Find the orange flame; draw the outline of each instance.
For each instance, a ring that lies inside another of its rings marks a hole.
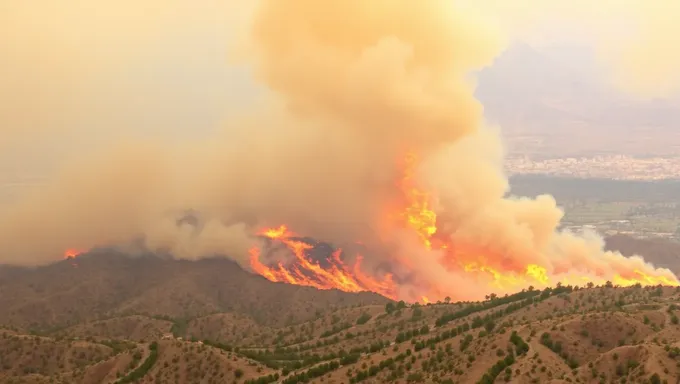
[[[569,284],[573,281],[581,283],[590,282],[602,285],[607,281],[603,278],[590,276],[561,276],[555,280],[550,278],[546,268],[535,264],[529,264],[525,266],[515,266],[504,271],[498,269],[484,263],[485,257],[479,255],[494,253],[487,250],[464,244],[450,244],[444,239],[434,237],[437,233],[437,215],[432,208],[432,198],[430,194],[419,189],[413,180],[417,157],[410,152],[406,158],[404,176],[400,185],[407,202],[402,214],[408,227],[415,231],[426,249],[434,249],[442,251],[446,256],[443,262],[453,268],[457,267],[466,272],[489,278],[492,286],[506,290],[519,289],[535,284],[545,286],[558,283]],[[639,283],[643,285],[664,285],[679,286],[679,282],[664,276],[650,276],[636,269],[628,276],[614,275],[612,279],[613,284],[621,286],[631,286]]]
[[[65,251],[63,257],[66,260],[70,260],[72,266],[77,268],[78,264],[75,260],[79,255],[83,253],[83,252],[76,249],[74,249],[70,248]]]
[[[84,253],[76,249],[67,249],[64,253],[63,259],[75,258],[81,254]]]
[[[422,190],[415,177],[418,158],[414,153],[407,153],[403,167],[403,176],[397,185],[404,199],[389,213],[390,223],[414,232],[425,250],[436,252],[443,267],[465,273],[487,283],[489,287],[506,291],[516,291],[535,285],[545,287],[560,283],[564,285],[582,285],[591,282],[602,286],[607,280],[595,271],[594,275],[583,275],[549,272],[546,267],[536,264],[523,265],[515,258],[508,257],[492,249],[471,244],[452,243],[450,239],[440,236],[437,227],[437,215],[433,207],[436,201],[433,195]],[[323,266],[309,259],[308,252],[315,246],[296,238],[286,225],[260,230],[258,234],[284,245],[295,257],[287,267],[281,262],[274,266],[267,266],[260,261],[261,249],[253,248],[250,252],[250,262],[252,269],[271,281],[310,286],[322,289],[334,288],[349,292],[372,291],[394,299],[397,291],[391,274],[385,274],[382,279],[377,279],[363,272],[360,267],[363,257],[357,254],[353,268],[346,266],[341,258],[342,252],[339,248],[327,259],[328,265]],[[619,274],[610,277],[612,284],[622,286],[641,285],[680,285],[679,281],[663,276],[651,276],[635,269],[624,276]],[[428,304],[431,297],[442,298],[451,294],[433,285],[422,288],[412,296]],[[394,263],[408,269],[412,266],[410,260],[395,254]],[[492,260],[504,260],[504,264],[488,263]]]
[[[437,217],[436,213],[430,208],[431,204],[431,198],[429,194],[418,189],[413,179],[417,162],[417,157],[413,152],[407,154],[405,162],[404,176],[400,185],[401,190],[408,203],[399,216],[404,217],[408,226],[413,229],[422,241],[426,249],[431,249],[432,245],[431,238],[437,231],[436,221]]]
[[[260,249],[256,247],[250,249],[250,265],[253,270],[269,280],[275,282],[284,282],[292,284],[309,286],[321,289],[337,289],[350,292],[372,291],[391,298],[396,298],[395,286],[391,274],[386,274],[381,281],[363,273],[360,268],[363,257],[358,254],[353,267],[347,267],[341,258],[342,250],[337,248],[327,260],[329,267],[323,267],[318,263],[310,260],[307,254],[314,246],[301,240],[292,238],[292,234],[284,224],[278,228],[268,228],[259,232],[261,235],[284,244],[292,253],[294,257],[292,266],[286,267],[281,261],[274,267],[269,267],[260,261],[261,253]]]
[[[259,235],[264,236],[273,239],[284,239],[289,238],[295,236],[292,232],[289,231],[287,225],[282,225],[277,228],[266,228],[257,233]]]

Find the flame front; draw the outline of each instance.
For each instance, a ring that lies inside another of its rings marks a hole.
[[[350,292],[372,291],[390,298],[396,298],[395,286],[391,274],[385,274],[381,280],[372,277],[362,272],[361,268],[362,256],[357,254],[353,267],[348,267],[341,258],[343,253],[342,249],[336,249],[327,260],[329,267],[324,267],[310,259],[308,253],[314,246],[302,240],[293,238],[293,233],[288,231],[287,226],[283,225],[277,228],[267,228],[258,233],[274,242],[283,244],[295,257],[290,267],[286,267],[282,261],[271,268],[260,261],[261,251],[258,247],[250,248],[250,264],[252,269],[270,281],[287,283],[314,287],[320,289],[337,289]]]
[[[415,178],[418,159],[414,153],[409,153],[404,159],[401,178],[397,184],[402,200],[388,214],[390,224],[413,232],[424,250],[418,257],[435,257],[439,266],[449,272],[463,274],[486,287],[486,292],[496,291],[512,292],[531,287],[545,287],[557,285],[585,285],[589,283],[603,285],[607,282],[620,286],[645,285],[680,285],[676,279],[661,275],[651,275],[638,269],[606,275],[597,270],[580,274],[576,271],[557,272],[549,270],[550,267],[533,263],[521,264],[523,260],[485,246],[458,241],[453,241],[439,230],[435,195],[422,189]],[[429,303],[433,297],[439,300],[453,295],[450,288],[437,286],[436,282],[425,281],[414,287],[410,287],[411,293],[407,295],[397,295],[398,290],[391,274],[384,274],[380,279],[361,270],[362,256],[357,254],[352,268],[343,262],[343,250],[337,249],[327,259],[327,265],[323,266],[309,258],[309,253],[315,246],[296,237],[285,224],[275,228],[267,228],[257,232],[261,236],[268,238],[270,242],[283,244],[293,255],[293,260],[288,263],[279,262],[272,265],[266,265],[261,261],[262,251],[258,248],[250,249],[250,264],[252,269],[269,280],[326,289],[334,288],[349,292],[370,291],[392,298],[404,298]],[[409,271],[418,260],[396,255],[390,261],[395,266]]]

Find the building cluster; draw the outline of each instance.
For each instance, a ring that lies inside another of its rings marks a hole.
[[[525,156],[510,157],[506,161],[506,169],[511,174],[539,174],[559,176],[567,176],[585,178],[605,178],[625,180],[656,180],[680,178],[680,157],[659,157],[639,158],[622,155],[613,155],[611,156],[577,157],[558,158],[535,160]]]

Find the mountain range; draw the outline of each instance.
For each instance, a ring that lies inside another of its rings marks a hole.
[[[519,43],[510,47],[489,67],[479,72],[476,96],[484,104],[486,118],[490,123],[500,125],[509,143],[512,154],[547,156],[586,155],[610,153],[636,155],[661,155],[676,154],[680,145],[680,134],[673,126],[680,116],[680,99],[674,98],[647,100],[624,93],[608,83],[607,76],[599,67],[591,51],[577,46],[544,47],[536,48],[524,43]]]

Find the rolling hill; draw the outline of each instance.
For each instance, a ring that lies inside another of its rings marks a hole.
[[[350,294],[336,290],[322,291],[311,288],[271,282],[262,277],[246,272],[234,262],[223,258],[204,259],[197,261],[181,261],[151,256],[133,258],[107,251],[77,257],[74,265],[69,259],[50,265],[33,269],[6,267],[0,269],[0,324],[35,330],[53,329],[76,325],[86,321],[133,315],[153,316],[163,318],[181,319],[226,312],[246,315],[260,325],[277,326],[309,320],[319,311],[345,305],[370,304],[384,304],[389,300],[374,293]]]
[[[132,258],[113,253],[93,254],[34,269],[0,268],[0,383],[233,383],[254,384],[277,383],[516,383],[676,383],[680,373],[680,289],[668,287],[557,287],[541,291],[529,290],[480,302],[414,304],[396,303],[373,293],[356,294],[273,283],[242,270],[237,264],[221,258],[191,262],[149,257]],[[608,246],[656,252],[654,257],[674,263],[663,247],[653,249],[627,239],[614,239]]]
[[[8,329],[0,331],[1,381],[5,383],[271,383],[484,383],[613,383],[675,383],[680,374],[680,327],[677,316],[680,291],[674,288],[559,287],[553,290],[528,291],[479,303],[440,303],[423,306],[369,305],[329,310],[314,320],[277,328],[245,323],[214,315],[195,318],[179,333],[158,337],[152,332],[147,340],[115,340],[108,337],[127,337],[110,324],[102,327],[101,337],[89,336],[83,339],[82,327],[78,326],[43,335],[31,335]],[[130,327],[136,329],[154,319],[138,316],[124,320]],[[263,334],[256,339],[250,334],[259,332]]]

